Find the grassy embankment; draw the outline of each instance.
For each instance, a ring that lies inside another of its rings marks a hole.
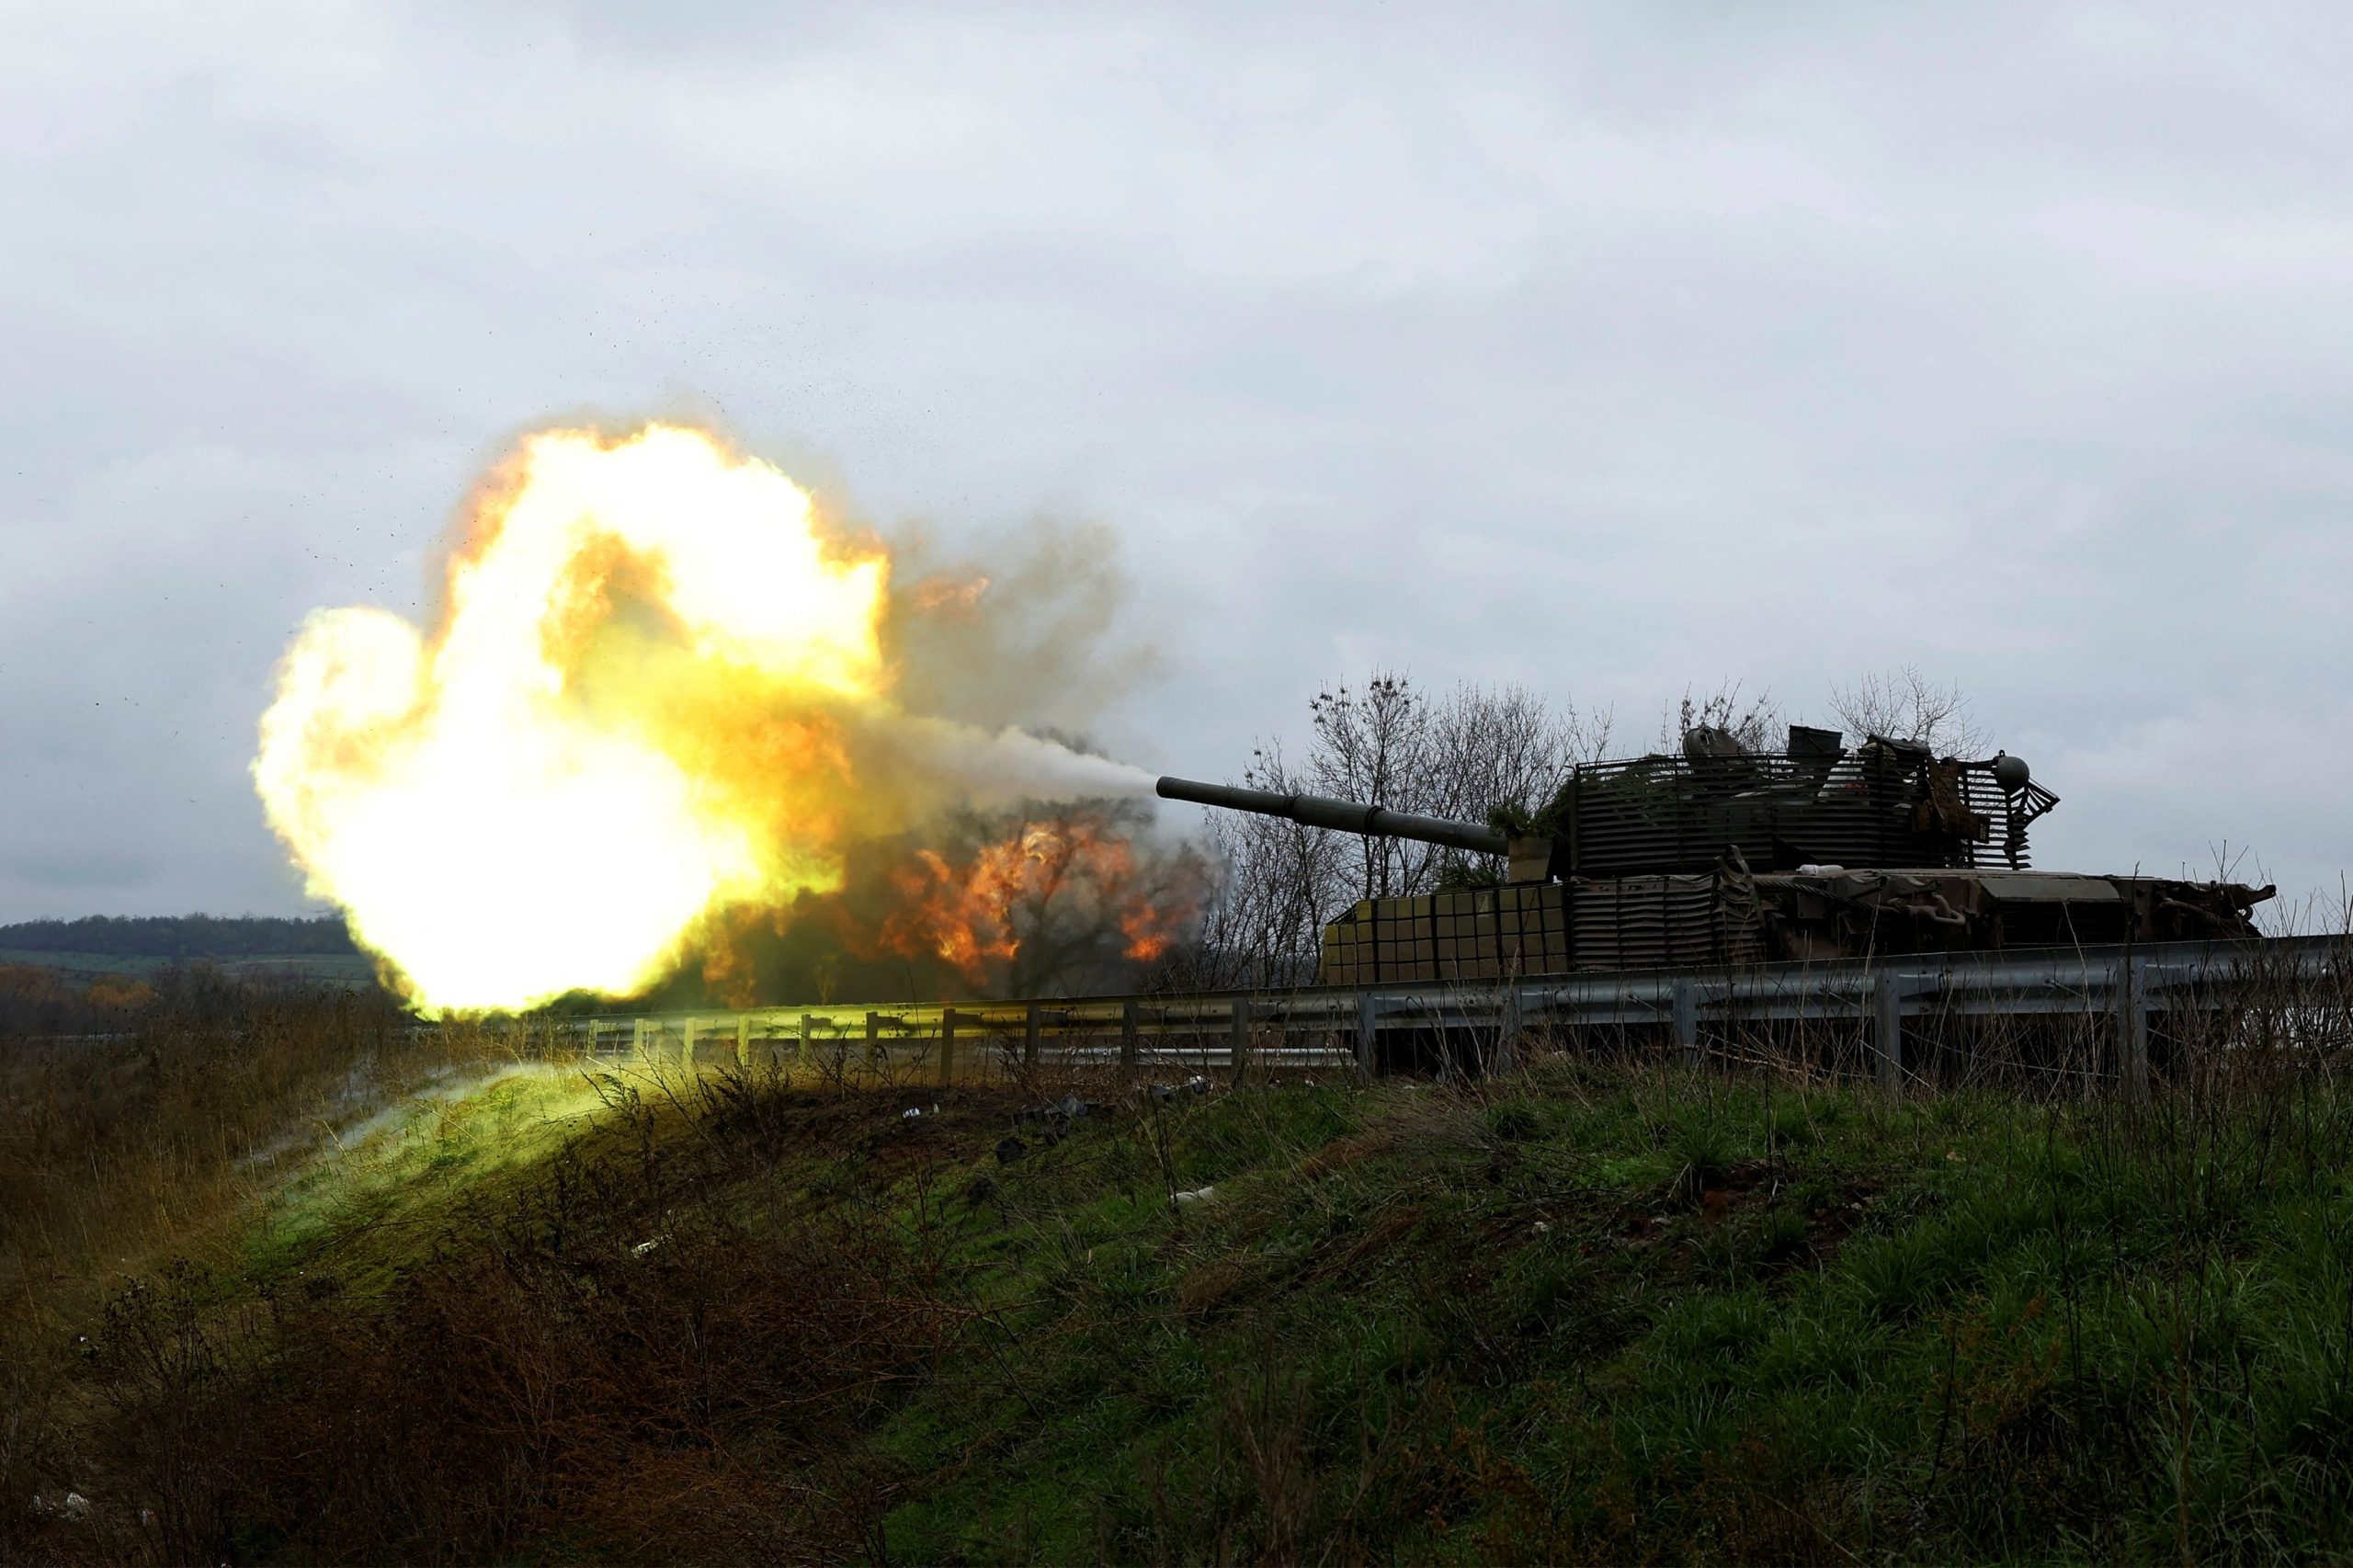
[[[1285,1084],[1124,1106],[997,1153],[1035,1089],[884,1094],[720,1074],[687,1081],[477,1060],[369,1123],[322,1077],[283,1104],[347,1108],[265,1176],[210,1186],[167,1249],[146,1196],[117,1199],[97,1228],[147,1225],[122,1278],[50,1219],[49,1249],[20,1243],[0,1556],[179,1560],[1402,1558],[1413,1560],[2340,1556],[2353,1550],[2353,1104],[2314,1074],[2183,1086],[2146,1108],[1950,1094],[1894,1102],[1824,1085],[1553,1062],[1485,1090]],[[79,1158],[10,1069],[11,1221],[40,1161]],[[221,1113],[133,1084],[108,1091],[148,1131]],[[188,1031],[147,1070],[165,1085],[215,1048]],[[426,1081],[377,1065],[390,1092]]]

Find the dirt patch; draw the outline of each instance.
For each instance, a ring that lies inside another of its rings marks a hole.
[[[1177,1283],[1176,1299],[1180,1311],[1192,1317],[1208,1317],[1243,1304],[1261,1295],[1292,1273],[1302,1260],[1296,1256],[1259,1254],[1233,1254],[1209,1259],[1187,1273]]]
[[[1031,1102],[1015,1089],[903,1088],[791,1095],[766,1115],[769,1124],[762,1129],[785,1145],[847,1153],[853,1158],[886,1170],[913,1161],[967,1160],[979,1157],[1004,1137],[1015,1113]],[[722,1125],[733,1119],[722,1112],[719,1119]]]
[[[1332,1141],[1301,1163],[1296,1175],[1300,1181],[1313,1181],[1394,1152],[1399,1143],[1395,1129],[1379,1126]]]
[[[1320,1242],[1311,1251],[1303,1278],[1327,1278],[1336,1274],[1355,1275],[1379,1262],[1415,1229],[1426,1211],[1423,1205],[1411,1204],[1384,1209],[1366,1229]]]
[[[1779,1159],[1745,1162],[1696,1183],[1682,1176],[1620,1207],[1611,1228],[1616,1245],[1639,1248],[1665,1244],[1688,1250],[1710,1231],[1790,1205],[1790,1190],[1802,1183],[1803,1174]],[[1861,1221],[1881,1187],[1875,1181],[1845,1181],[1831,1187],[1828,1197],[1806,1204],[1802,1236],[1776,1248],[1760,1271],[1769,1279],[1802,1263],[1816,1266],[1827,1261]]]
[[[1832,1200],[1809,1212],[1804,1242],[1805,1252],[1816,1265],[1826,1262],[1861,1223],[1881,1191],[1880,1183],[1858,1182],[1845,1185],[1835,1190]]]

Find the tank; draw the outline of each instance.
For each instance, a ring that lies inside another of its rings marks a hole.
[[[2029,828],[2059,801],[2014,755],[1966,760],[1880,735],[1850,749],[1837,732],[1793,725],[1779,755],[1753,753],[1722,730],[1693,729],[1679,752],[1576,766],[1551,801],[1525,819],[1467,824],[1347,801],[1161,778],[1161,797],[1267,814],[1337,831],[1410,838],[1498,859],[1460,867],[1456,885],[1419,896],[1361,901],[1324,927],[1317,979],[1327,985],[1497,979],[1562,972],[2041,946],[2238,937],[2257,934],[2249,912],[2276,891],[2228,882],[2040,871],[2029,863]]]

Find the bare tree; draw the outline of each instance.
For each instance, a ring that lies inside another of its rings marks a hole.
[[[1678,701],[1664,709],[1657,744],[1661,752],[1679,752],[1685,738],[1696,730],[1710,729],[1730,734],[1745,752],[1761,753],[1779,751],[1783,743],[1786,722],[1780,709],[1768,692],[1747,697],[1739,682],[1726,678],[1713,693],[1699,697],[1688,687]]]
[[[1323,926],[1342,900],[1352,867],[1347,856],[1354,847],[1340,835],[1282,819],[1252,813],[1212,811],[1207,820],[1207,850],[1223,871],[1217,892],[1205,910],[1193,959],[1199,984],[1273,988],[1305,983],[1313,975]],[[1248,787],[1283,793],[1316,792],[1314,782],[1289,761],[1279,740],[1256,749],[1241,781]]]
[[[1850,683],[1831,685],[1830,706],[1846,731],[1859,742],[1872,735],[1920,744],[1939,756],[1969,756],[1983,752],[1988,738],[1969,715],[1969,701],[1955,682],[1938,683],[1925,677],[1915,665],[1887,672],[1868,672]]]
[[[1556,710],[1542,697],[1518,685],[1487,688],[1464,684],[1435,709],[1433,734],[1445,814],[1481,820],[1500,806],[1531,809],[1560,786],[1569,767],[1599,759],[1607,754],[1614,722],[1609,711],[1587,716],[1567,702]]]
[[[1585,716],[1570,704],[1557,709],[1524,687],[1461,686],[1433,700],[1401,674],[1378,670],[1361,686],[1334,685],[1310,700],[1311,736],[1303,761],[1293,763],[1278,741],[1256,750],[1242,782],[1279,793],[1312,792],[1441,816],[1481,822],[1500,807],[1530,812],[1558,788],[1569,766],[1601,756],[1612,727],[1609,714]],[[1226,869],[1220,893],[1205,915],[1195,971],[1202,983],[1286,984],[1313,975],[1323,924],[1355,899],[1419,893],[1482,858],[1411,841],[1354,837],[1255,814],[1212,812],[1208,827],[1210,848]]]
[[[1606,756],[1615,717],[1608,710],[1587,715],[1567,701],[1555,710],[1544,698],[1520,686],[1483,687],[1464,684],[1437,705],[1433,728],[1435,784],[1427,812],[1460,820],[1486,821],[1499,814],[1526,821],[1561,789],[1571,767]],[[1431,881],[1495,870],[1490,858],[1444,847],[1430,851]]]
[[[1318,693],[1309,703],[1313,735],[1306,768],[1316,793],[1403,810],[1437,813],[1436,797],[1440,791],[1433,715],[1427,700],[1403,674],[1377,671],[1358,689],[1340,682]],[[1432,846],[1394,838],[1356,837],[1353,857],[1360,870],[1361,897],[1400,896],[1416,891],[1433,856]]]

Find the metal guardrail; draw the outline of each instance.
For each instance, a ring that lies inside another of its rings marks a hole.
[[[2150,1016],[2222,1010],[2259,983],[2293,984],[2305,1006],[2353,1011],[2353,938],[2326,937],[2076,949],[2043,949],[1531,977],[1512,981],[942,1004],[846,1004],[599,1017],[564,1021],[562,1031],[593,1051],[695,1060],[731,1050],[738,1062],[788,1051],[798,1062],[931,1074],[947,1083],[987,1068],[1056,1064],[1244,1070],[1247,1066],[1340,1068],[1369,1077],[1381,1069],[1383,1034],[1434,1031],[1480,1037],[1484,1068],[1508,1071],[1518,1041],[1533,1030],[1567,1040],[1597,1031],[1662,1031],[1674,1048],[1696,1057],[1705,1027],[1756,1023],[1853,1023],[1866,1043],[1876,1078],[1892,1087],[1905,1077],[1907,1019],[2040,1019],[2071,1015],[2113,1021],[2124,1087],[2136,1095],[2149,1086]]]

